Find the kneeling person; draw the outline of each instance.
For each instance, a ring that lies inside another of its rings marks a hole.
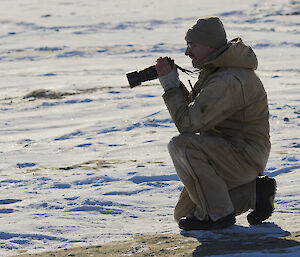
[[[178,175],[184,186],[175,209],[175,218],[181,229],[188,230],[196,229],[203,230],[225,228],[234,224],[236,220],[235,216],[253,209],[247,218],[250,224],[258,224],[270,217],[274,209],[273,204],[276,187],[274,178],[262,177],[270,153],[269,127],[269,114],[267,96],[262,83],[255,72],[258,63],[256,56],[252,49],[237,38],[228,42],[222,22],[216,17],[199,19],[195,25],[186,32],[187,47],[184,55],[191,57],[193,66],[200,70],[199,78],[190,93],[179,79],[175,64],[171,66],[167,58],[158,58],[156,68],[160,82],[165,91],[163,98],[171,116],[180,134],[172,138],[168,146],[169,152]]]

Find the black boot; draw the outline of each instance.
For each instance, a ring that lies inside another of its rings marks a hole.
[[[235,224],[236,221],[234,212],[228,215],[222,218],[221,218],[214,222],[210,220],[206,220],[202,221],[196,218],[197,217],[186,218],[182,218],[179,222],[179,228],[180,228],[187,231],[190,230],[206,230],[221,229],[226,228]]]
[[[247,219],[250,225],[253,225],[260,224],[271,216],[274,210],[274,199],[276,192],[276,182],[274,178],[271,178],[267,176],[262,176],[264,177],[257,177],[256,182],[256,206],[255,210],[248,214]]]

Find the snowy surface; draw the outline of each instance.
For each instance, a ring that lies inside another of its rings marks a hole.
[[[238,217],[237,225],[228,230],[238,233],[282,234],[300,230],[300,94],[300,0],[246,0],[177,1],[157,0],[88,0],[50,0],[0,0],[0,8],[0,161],[0,256],[7,256],[15,254],[22,250],[33,252],[119,240],[139,234],[168,232],[180,233],[173,219],[173,210],[182,186],[174,170],[166,146],[170,138],[178,133],[161,99],[162,89],[156,80],[133,89],[129,88],[125,75],[127,71],[143,68],[153,64],[159,56],[170,56],[181,66],[191,69],[191,62],[184,54],[185,46],[184,33],[198,18],[213,15],[221,16],[229,39],[239,36],[256,51],[259,61],[258,73],[264,84],[269,96],[272,150],[265,174],[277,178],[278,190],[275,206],[276,210],[270,221],[269,227],[249,228],[244,214]],[[300,255],[300,248],[291,248],[289,256]],[[181,74],[182,81],[187,84],[189,77]],[[271,256],[266,253],[257,253],[257,256]],[[34,90],[40,90],[41,99]],[[219,236],[211,232],[210,236]]]

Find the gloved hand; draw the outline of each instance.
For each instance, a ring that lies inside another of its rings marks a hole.
[[[168,58],[167,57],[163,58],[161,57],[157,59],[157,61],[156,68],[159,80],[165,92],[170,89],[173,88],[179,87],[180,83],[177,71],[176,66],[177,65],[173,64],[173,68],[170,64],[170,62]]]
[[[169,74],[159,77],[158,78],[165,92],[170,89],[173,88],[179,87],[180,83],[177,71],[173,69],[168,73]]]

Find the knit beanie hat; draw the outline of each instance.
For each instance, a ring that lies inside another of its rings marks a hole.
[[[213,48],[218,49],[227,44],[226,32],[225,31],[222,23],[218,17],[209,17],[207,18],[199,19],[195,25],[187,31],[185,39],[188,42],[197,43]]]

